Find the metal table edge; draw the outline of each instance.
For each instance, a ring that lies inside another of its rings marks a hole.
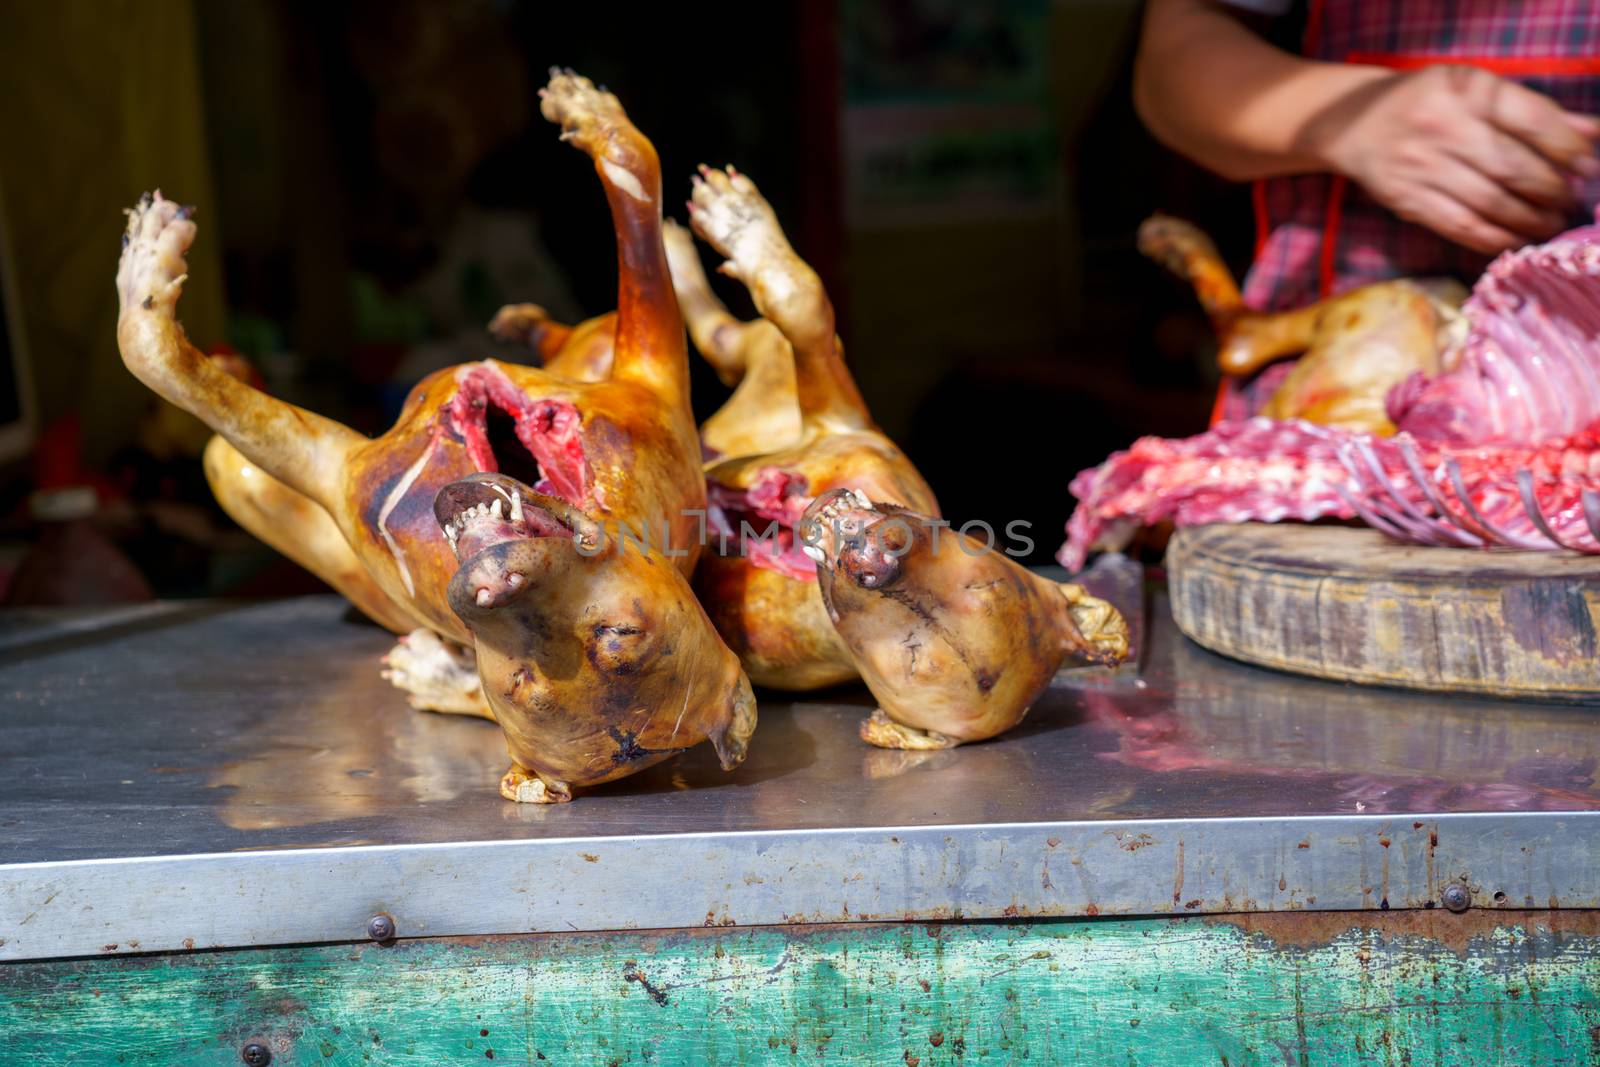
[[[392,915],[401,938],[854,922],[1194,915],[1265,911],[1438,908],[1447,885],[1464,887],[1474,907],[1600,908],[1600,812],[1513,813],[1408,813],[895,826],[522,839],[122,857],[0,865],[0,961],[362,940],[374,913]]]

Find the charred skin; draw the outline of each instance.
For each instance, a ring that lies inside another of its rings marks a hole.
[[[862,726],[862,739],[884,748],[941,749],[995,736],[1018,723],[1066,660],[1113,665],[1128,654],[1127,624],[1110,604],[1087,595],[1080,587],[1048,582],[980,542],[936,523],[931,517],[839,490],[818,498],[807,511],[808,533],[824,558],[818,563],[819,588],[830,617],[880,707]]]
[[[1249,310],[1211,240],[1189,223],[1159,214],[1146,221],[1139,233],[1140,250],[1192,284],[1218,335],[1218,365],[1225,374],[1246,377],[1283,358],[1300,357],[1259,413],[1275,419],[1302,419],[1319,424],[1389,435],[1396,431],[1384,405],[1389,390],[1416,372],[1432,375],[1439,371],[1439,355],[1460,317],[1456,310],[1466,294],[1459,286],[1397,280],[1365,286],[1304,308],[1272,313]]]
[[[505,736],[513,764],[502,782],[502,795],[526,803],[570,800],[572,788],[594,785],[637,772],[705,740],[712,743],[725,770],[741,762],[756,721],[754,697],[736,658],[719,639],[681,573],[660,555],[608,537],[590,515],[502,475],[483,474],[446,486],[437,496],[437,521],[461,559],[449,586],[449,603],[473,634],[482,686]]]
[[[204,420],[251,464],[327,513],[377,588],[406,616],[458,643],[471,638],[445,596],[457,564],[433,517],[433,501],[442,487],[478,470],[496,469],[506,457],[488,442],[490,410],[515,417],[516,435],[569,502],[651,536],[687,553],[675,563],[690,570],[699,547],[697,510],[705,504],[699,445],[689,405],[685,335],[662,246],[659,167],[654,149],[623,113],[615,98],[570,73],[553,73],[540,107],[574,144],[592,157],[611,209],[617,236],[620,279],[610,374],[604,381],[577,381],[540,369],[485,361],[439,371],[413,389],[395,426],[377,440],[265,395],[219,369],[188,345],[175,313],[186,269],[184,254],[196,234],[190,211],[156,194],[132,209],[118,273],[120,350],[129,369],[161,396]],[[286,528],[278,540],[300,539],[297,515],[315,513],[287,505],[273,513]],[[528,441],[550,445],[552,462]],[[557,435],[538,428],[545,423],[563,428]]]

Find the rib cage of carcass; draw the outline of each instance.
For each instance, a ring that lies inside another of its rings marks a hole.
[[[1389,391],[1385,403],[1398,432],[1389,438],[1292,420],[1257,418],[1220,422],[1206,433],[1180,440],[1145,438],[1074,479],[1070,489],[1079,500],[1058,558],[1069,569],[1078,569],[1091,549],[1122,547],[1136,528],[1169,520],[1179,526],[1218,522],[1359,518],[1397,540],[1420,544],[1600,552],[1600,229],[1600,224],[1570,231],[1543,245],[1506,253],[1492,263],[1463,306],[1465,338],[1441,353],[1439,374],[1415,374]]]

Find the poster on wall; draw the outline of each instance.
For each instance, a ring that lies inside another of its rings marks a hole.
[[[977,2],[970,0],[846,0],[841,4],[844,111],[843,133],[847,220],[853,230],[1043,217],[1053,213],[1059,188],[1060,160],[1056,126],[1050,105],[1048,0]]]

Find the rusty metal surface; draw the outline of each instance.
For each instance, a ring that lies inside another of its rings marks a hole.
[[[376,675],[387,634],[345,620],[343,603],[330,597],[154,616],[104,629],[82,624],[13,642],[0,662],[0,959],[362,938],[374,913],[393,915],[400,937],[793,922],[1428,907],[1463,879],[1476,907],[1600,907],[1600,717],[1591,711],[1346,687],[1232,664],[1176,637],[1161,594],[1144,607],[1143,651],[1136,669],[1066,672],[1018,729],[993,742],[936,754],[868,750],[854,735],[869,699],[858,689],[794,700],[767,699],[748,763],[724,775],[707,747],[558,807],[512,806],[494,791],[506,756],[492,724],[412,712]]]

